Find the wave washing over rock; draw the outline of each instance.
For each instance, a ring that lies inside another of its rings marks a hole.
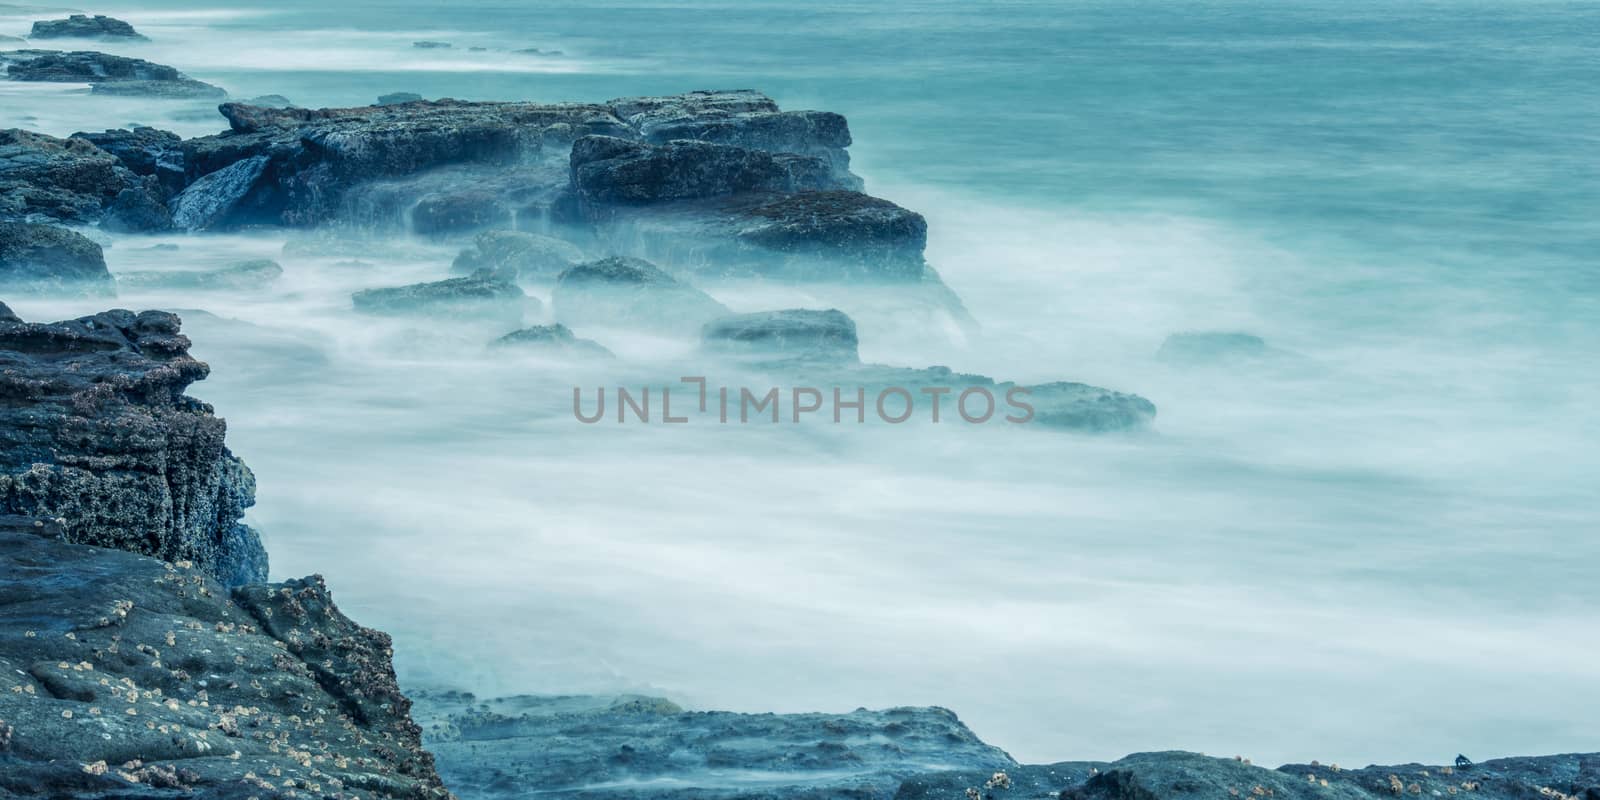
[[[1312,763],[1267,770],[1244,761],[1177,752],[1135,754],[1119,761],[1021,765],[940,707],[784,715],[694,711],[646,695],[480,698],[454,687],[404,696],[394,673],[390,638],[344,617],[320,576],[267,584],[267,550],[242,515],[255,501],[254,475],[225,445],[226,423],[186,390],[208,374],[172,312],[114,310],[61,322],[26,322],[0,303],[0,794],[89,798],[254,797],[515,798],[899,798],[906,800],[1439,797],[1600,799],[1600,756],[1581,755],[1352,769]],[[350,314],[499,325],[495,348],[607,362],[619,359],[586,330],[631,329],[691,343],[691,361],[792,380],[916,387],[958,383],[1010,390],[1016,383],[948,370],[863,363],[858,346],[875,333],[861,295],[883,293],[955,336],[978,325],[926,258],[928,224],[921,214],[871,194],[850,167],[848,122],[830,111],[786,111],[757,91],[734,90],[563,104],[386,98],[381,105],[318,109],[223,103],[228,132],[193,139],[142,126],[59,138],[18,130],[0,131],[0,288],[28,296],[113,292],[98,231],[207,233],[267,227],[308,232],[299,247],[335,250],[401,234],[464,245],[447,280],[398,285],[379,279],[351,296]],[[155,63],[102,53],[25,50],[0,54],[11,81],[90,82],[95,93],[214,97],[222,91]],[[1139,431],[1153,424],[1155,405],[1137,395],[1061,380],[1030,386],[1042,428],[1088,433]],[[251,292],[283,275],[276,261],[254,260],[214,271],[123,273],[123,285]],[[707,290],[731,279],[801,287],[840,306],[734,311]],[[35,29],[34,37],[139,37],[117,19],[77,16]],[[522,286],[550,289],[552,324],[526,325],[545,310]]]

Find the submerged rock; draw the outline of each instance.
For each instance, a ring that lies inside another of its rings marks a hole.
[[[524,280],[552,280],[563,271],[585,260],[584,254],[577,246],[563,240],[544,235],[512,231],[485,231],[476,237],[473,247],[462,251],[453,262],[452,272],[469,273],[482,269],[508,272]]]
[[[283,268],[277,262],[267,259],[257,259],[240,262],[226,268],[211,270],[173,270],[120,272],[116,276],[117,285],[127,288],[190,289],[203,290],[237,290],[262,288],[278,280],[283,275]]]
[[[448,49],[454,47],[450,42],[422,40],[424,41],[416,41],[412,43],[414,48],[421,49]]]
[[[582,202],[593,204],[633,204],[724,196],[753,191],[784,192],[834,187],[826,162],[814,157],[752,150],[734,146],[692,141],[673,141],[660,146],[614,137],[590,136],[575,141],[570,159],[573,186]]]
[[[1057,382],[1030,386],[1027,401],[1035,408],[1034,424],[1085,432],[1105,432],[1143,428],[1155,419],[1157,410],[1154,404],[1142,397],[1075,382]]]
[[[729,313],[727,308],[700,290],[679,281],[647,261],[624,257],[612,257],[573,266],[559,275],[552,294],[552,303],[555,317],[564,323],[580,327],[595,326],[629,327],[683,335],[695,334],[705,323]]]
[[[61,520],[69,541],[123,549],[172,561],[189,560],[220,581],[233,584],[265,578],[265,556],[256,533],[238,521],[254,500],[254,477],[224,444],[226,425],[207,405],[183,394],[188,385],[207,376],[208,367],[190,356],[176,316],[166,313],[117,310],[58,323],[0,322],[0,394],[9,400],[0,410],[0,512]]]
[[[226,589],[204,571],[127,552],[64,542],[51,522],[0,516],[0,728],[0,795],[26,797],[134,798],[177,797],[218,800],[256,796],[354,796],[411,800],[448,799],[390,665],[391,638],[352,622],[339,611],[320,577]]]
[[[270,94],[253,97],[242,101],[244,104],[268,108],[291,108],[296,106],[290,99],[283,95],[279,94]]]
[[[772,800],[778,799],[891,798],[902,780],[941,764],[967,764],[1001,770],[1016,764],[1006,753],[981,741],[950,711],[940,708],[897,708],[841,714],[749,714],[687,711],[664,699],[630,695],[601,697],[510,697],[484,701],[462,692],[417,692],[413,710],[445,782],[464,800],[522,797],[532,785],[554,800],[605,800],[661,798]]]
[[[34,82],[90,83],[96,93],[188,98],[219,98],[227,95],[222,89],[188,77],[173,67],[153,63],[146,60],[91,51],[20,50],[0,53],[0,66],[6,67],[6,75],[10,80]]]
[[[364,313],[388,315],[438,314],[485,319],[520,318],[525,307],[537,307],[538,299],[528,297],[506,276],[486,270],[481,270],[469,276],[398,287],[368,289],[354,293],[352,299],[355,309]]]
[[[63,227],[34,223],[0,222],[0,290],[33,293],[111,294],[113,287],[100,246],[81,234]]]
[[[705,326],[702,332],[702,345],[707,352],[763,361],[806,361],[834,364],[851,364],[859,362],[857,333],[854,321],[837,309],[821,310],[792,309],[736,315],[715,320]]]
[[[1210,364],[1222,362],[1265,358],[1274,352],[1261,337],[1241,332],[1186,332],[1170,335],[1163,343],[1157,354],[1159,360],[1175,364],[1190,365]]]
[[[490,342],[490,347],[509,348],[565,356],[595,357],[608,359],[616,357],[611,351],[593,340],[577,338],[569,328],[559,323],[553,325],[537,326],[512,332]]]
[[[413,102],[422,101],[424,98],[419,94],[408,92],[397,92],[382,95],[377,98],[377,105],[395,105]],[[250,103],[250,105],[265,105],[257,103]]]
[[[131,24],[121,20],[102,15],[73,14],[65,19],[34,22],[30,34],[31,39],[70,38],[148,41],[148,37],[138,33]]]

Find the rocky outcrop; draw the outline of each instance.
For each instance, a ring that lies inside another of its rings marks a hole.
[[[414,710],[447,784],[464,800],[526,797],[530,786],[552,799],[610,800],[656,798],[772,800],[890,797],[904,779],[929,770],[962,765],[1007,769],[1016,763],[1001,750],[983,743],[950,711],[939,708],[899,708],[838,714],[747,714],[686,711],[663,699],[638,696],[592,697],[517,697],[483,700],[462,692],[419,692]]]
[[[419,101],[425,99],[419,94],[408,92],[398,92],[381,95],[377,99],[377,105],[395,105]]]
[[[79,233],[59,226],[19,222],[0,222],[0,290],[33,294],[112,294],[113,286],[100,246]]]
[[[75,132],[71,138],[85,140],[114,157],[132,173],[142,176],[154,176],[166,197],[182,190],[187,183],[180,137],[174,133],[150,127],[135,127],[92,132]]]
[[[170,202],[174,226],[185,231],[200,231],[224,225],[248,209],[240,209],[260,181],[270,162],[270,157],[262,155],[243,159],[202,177],[192,183]]]
[[[633,328],[678,335],[693,335],[707,322],[729,314],[727,308],[700,290],[679,281],[649,262],[634,258],[613,257],[575,265],[558,276],[552,295],[553,310],[557,320],[578,327],[599,326]]]
[[[220,269],[210,270],[175,270],[119,272],[115,277],[119,287],[131,289],[155,288],[160,289],[225,290],[260,289],[278,280],[283,275],[283,268],[277,262],[267,259],[255,259],[237,263]]]
[[[174,68],[140,59],[90,51],[20,50],[0,53],[0,66],[4,67],[8,78],[14,81],[87,83],[92,85],[94,93],[179,98],[209,99],[225,97],[226,92],[218,87],[190,78]]]
[[[483,268],[511,274],[522,280],[551,281],[563,271],[585,260],[583,252],[574,244],[547,235],[497,230],[483,232],[476,237],[473,247],[462,251],[454,260],[451,271],[457,273],[470,273]]]
[[[553,325],[537,326],[512,332],[490,342],[491,347],[563,357],[572,357],[610,359],[616,357],[611,351],[593,340],[577,338],[569,328],[558,323]]]
[[[576,140],[571,153],[572,185],[579,199],[588,209],[611,204],[641,204],[675,200],[727,196],[747,192],[793,192],[834,188],[826,162],[815,157],[763,151],[697,141],[674,141],[659,146],[615,137],[591,136]]]
[[[762,362],[796,361],[846,365],[859,362],[857,333],[854,320],[836,309],[822,310],[793,309],[736,315],[715,320],[705,326],[702,332],[702,347],[707,353]]]
[[[62,139],[17,129],[0,130],[0,220],[36,220],[47,219],[83,223],[96,222],[123,190],[143,186],[142,180],[121,164],[116,157],[81,139]]]
[[[1027,400],[1037,412],[1033,423],[1044,426],[1093,433],[1141,429],[1154,420],[1157,410],[1153,402],[1134,394],[1119,392],[1076,382],[1055,382],[1030,386]]]
[[[121,20],[101,15],[73,14],[65,19],[34,22],[30,34],[31,39],[72,38],[148,41],[148,38],[137,32],[131,24]]]
[[[224,445],[226,425],[209,406],[183,394],[190,384],[207,376],[208,367],[188,355],[189,340],[179,333],[179,319],[170,313],[115,310],[61,323],[0,322],[0,445],[0,512],[60,520],[67,541],[117,548],[174,561],[189,560],[226,585],[265,579],[267,561],[256,532],[240,522],[244,510],[255,502],[252,472]]]
[[[618,116],[637,129],[645,141],[659,144],[682,138],[772,152],[815,156],[827,162],[837,182],[846,188],[861,189],[861,180],[849,172],[849,159],[846,149],[853,143],[845,117],[831,112],[809,111],[783,112],[771,98],[751,90],[697,91],[674,96],[621,98],[608,102]]]
[[[447,798],[391,669],[389,636],[358,626],[339,612],[320,577],[228,589],[188,562],[171,563],[119,550],[69,543],[52,522],[0,516],[0,796],[129,798],[370,797],[415,800]]]
[[[538,299],[527,297],[519,287],[505,276],[485,269],[470,276],[405,286],[369,289],[355,293],[352,297],[354,308],[359,312],[383,315],[441,315],[491,321],[513,320],[512,324],[519,323],[524,310],[538,310]]]

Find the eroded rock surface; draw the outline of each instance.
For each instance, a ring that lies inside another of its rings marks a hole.
[[[220,99],[227,93],[218,87],[188,77],[175,68],[141,59],[90,51],[19,50],[0,53],[0,66],[4,67],[10,80],[36,82],[89,83],[96,94],[136,95],[196,99]]]
[[[66,19],[39,21],[33,23],[30,35],[32,39],[71,38],[148,41],[147,37],[138,33],[130,23],[103,15],[72,14]]]
[[[22,222],[0,222],[0,291],[34,294],[111,294],[113,287],[100,246],[81,234],[61,226]]]
[[[261,580],[266,576],[266,556],[256,532],[240,522],[244,509],[254,503],[255,477],[224,443],[226,425],[209,406],[184,394],[188,386],[208,375],[209,367],[188,355],[189,340],[179,333],[179,318],[169,313],[116,310],[55,324],[0,321],[0,439],[0,512],[61,520],[66,540],[122,549],[174,561],[189,560],[226,585]]]
[[[0,796],[131,798],[361,797],[421,799],[447,797],[391,670],[389,637],[351,622],[338,611],[320,578],[238,587],[230,592],[202,570],[122,551],[66,542],[51,523],[15,516],[0,518]]]

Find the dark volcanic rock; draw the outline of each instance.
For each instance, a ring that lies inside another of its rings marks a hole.
[[[469,273],[482,269],[487,269],[514,274],[520,279],[552,280],[563,271],[584,260],[583,252],[575,245],[563,240],[539,234],[497,230],[483,232],[476,237],[473,247],[461,252],[453,262],[452,272]]]
[[[680,800],[890,798],[904,778],[949,764],[1003,770],[1016,764],[1005,752],[981,742],[952,712],[939,708],[899,708],[843,714],[747,714],[685,711],[666,700],[647,697],[514,697],[483,701],[463,692],[417,693],[414,710],[447,784],[464,800],[523,797],[531,786],[554,800],[602,800],[676,798]]]
[[[283,269],[277,262],[266,259],[257,259],[237,263],[225,268],[213,270],[175,270],[119,272],[116,276],[117,285],[126,288],[154,288],[210,290],[230,290],[259,289],[276,281],[283,275]]]
[[[469,276],[398,287],[369,289],[355,293],[352,297],[355,310],[366,313],[388,315],[435,314],[486,319],[520,319],[524,309],[538,304],[537,299],[528,297],[507,277],[484,269]]]
[[[833,364],[851,364],[859,362],[857,333],[854,321],[838,310],[816,310],[792,309],[744,314],[721,318],[707,324],[702,331],[702,345],[707,352],[766,361],[810,361]]]
[[[0,516],[0,795],[28,797],[183,798],[310,797],[447,798],[394,678],[387,635],[361,627],[339,612],[320,578],[239,587],[231,593],[200,570],[126,552],[52,539],[53,524]]]
[[[558,320],[577,327],[598,326],[630,327],[686,335],[696,332],[708,321],[728,315],[728,309],[705,293],[674,278],[648,262],[635,258],[613,257],[576,265],[558,276],[552,295],[553,310]]]
[[[195,98],[220,98],[226,94],[222,89],[190,78],[174,68],[139,59],[91,51],[74,51],[23,50],[0,53],[0,66],[5,66],[7,76],[13,81],[91,83],[96,93]]]
[[[128,188],[144,188],[146,184],[115,157],[82,138],[61,139],[16,129],[0,130],[0,219],[23,220],[52,219],[71,222],[93,222]]]
[[[522,329],[505,335],[490,343],[491,347],[516,349],[554,355],[608,358],[616,357],[611,351],[593,340],[577,338],[565,325],[556,324]]]
[[[80,14],[72,14],[66,19],[33,22],[30,37],[34,39],[65,38],[137,40],[148,41],[147,37],[136,32],[132,25],[124,21],[102,15],[91,16]]]
[[[156,177],[167,196],[175,194],[185,186],[186,181],[181,138],[175,133],[150,127],[139,127],[131,129],[111,129],[101,132],[75,132],[71,138],[88,141],[118,159],[121,164],[136,175]]]
[[[33,293],[74,293],[111,294],[113,288],[100,246],[77,232],[57,226],[30,223],[0,222],[0,290]]]
[[[61,519],[67,540],[117,548],[173,560],[191,560],[225,584],[264,579],[265,556],[256,533],[238,521],[254,500],[254,477],[224,444],[226,425],[209,406],[183,394],[186,387],[207,375],[208,367],[188,355],[189,340],[178,333],[179,319],[168,313],[115,310],[71,321],[43,324],[0,322],[0,444],[0,512]]]
[[[572,183],[581,201],[590,204],[633,204],[724,196],[753,191],[784,192],[833,188],[826,162],[814,157],[772,153],[733,146],[691,141],[674,141],[659,146],[613,137],[589,136],[575,141],[571,155]]]
[[[739,216],[745,224],[738,235],[742,240],[777,252],[850,257],[888,269],[903,265],[908,277],[919,277],[923,249],[926,244],[927,226],[924,217],[888,201],[851,191],[810,192],[739,208]]]

